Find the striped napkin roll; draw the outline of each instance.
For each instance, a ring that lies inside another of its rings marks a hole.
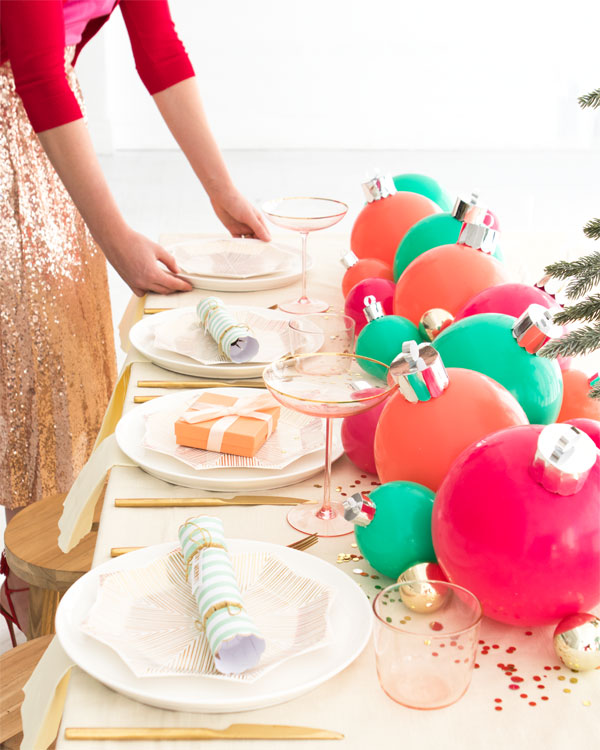
[[[246,325],[238,323],[221,300],[216,297],[208,297],[199,303],[196,310],[201,326],[214,340],[218,345],[220,353],[232,361],[238,363],[248,362],[254,358],[258,352],[259,346],[257,339],[250,335],[250,329]]]
[[[201,516],[187,520],[179,529],[179,538],[184,559],[188,567],[188,579],[199,608],[198,626],[204,631],[218,671],[224,674],[239,674],[258,665],[265,648],[265,641],[244,608],[242,598],[226,546],[222,521],[217,517]]]

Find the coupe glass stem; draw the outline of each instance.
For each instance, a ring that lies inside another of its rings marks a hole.
[[[308,232],[301,232],[302,248],[302,288],[300,301],[304,302],[308,300],[306,292],[306,280],[307,258],[307,244]]]
[[[323,489],[323,504],[316,514],[320,519],[329,520],[337,516],[331,505],[331,491],[330,493],[331,479],[332,451],[332,422],[331,418],[325,418],[326,425],[325,444],[325,471]]]

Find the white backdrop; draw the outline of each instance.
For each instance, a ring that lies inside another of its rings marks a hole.
[[[373,149],[544,149],[600,147],[600,119],[579,111],[576,96],[600,85],[600,67],[597,54],[600,5],[596,0],[545,0],[464,0],[460,3],[438,0],[171,0],[171,9],[179,33],[192,59],[211,122],[222,148],[350,148]],[[85,50],[78,67],[88,106],[93,135],[100,150],[173,148],[173,143],[135,71],[120,11]]]

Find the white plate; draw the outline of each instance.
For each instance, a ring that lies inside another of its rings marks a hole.
[[[205,388],[166,395],[137,406],[122,417],[115,430],[116,439],[120,449],[146,472],[164,481],[181,486],[219,492],[252,491],[284,487],[304,480],[322,471],[324,467],[324,449],[303,456],[283,469],[226,468],[197,471],[172,457],[143,448],[145,429],[145,415],[163,410],[170,401],[175,408],[180,402],[201,394]],[[341,430],[341,420],[335,420],[334,427],[332,460],[337,460],[343,453],[340,436]],[[262,389],[238,388],[218,388],[214,392],[240,397],[262,392]]]
[[[202,364],[184,355],[154,347],[154,335],[155,327],[170,320],[175,326],[178,318],[182,313],[187,313],[193,308],[189,306],[145,316],[129,330],[129,340],[133,347],[156,365],[177,373],[208,378],[237,379],[260,377],[265,367],[265,363],[255,363],[251,362],[242,364],[224,363],[209,365]],[[231,305],[227,307],[233,311],[241,308],[246,309],[254,309],[262,315],[275,319],[290,320],[290,315],[275,310]]]
[[[293,247],[286,246],[286,250],[295,255],[295,261],[291,267],[272,274],[244,279],[226,278],[203,276],[183,272],[178,275],[189,281],[193,287],[212,291],[240,292],[265,290],[283,287],[293,283],[301,278],[301,252]],[[174,243],[166,246],[169,251],[175,253],[178,246],[184,243]],[[307,270],[311,268],[313,261],[307,252]]]
[[[126,696],[150,705],[173,710],[194,712],[223,713],[258,709],[285,702],[308,692],[335,676],[355,660],[364,649],[370,636],[372,621],[371,607],[363,591],[340,569],[312,555],[270,543],[232,539],[227,542],[232,552],[265,551],[273,553],[299,574],[310,577],[334,589],[337,597],[330,611],[332,632],[336,635],[326,648],[289,660],[251,684],[221,682],[206,677],[190,676],[137,678],[111,649],[81,632],[80,628],[97,596],[99,576],[108,572],[145,565],[174,548],[177,544],[172,542],[152,546],[109,561],[93,569],[73,584],[61,600],[56,617],[56,633],[65,652],[83,670],[107,686]]]

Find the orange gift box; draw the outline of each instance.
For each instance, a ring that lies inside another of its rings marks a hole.
[[[215,393],[205,393],[192,403],[188,411],[174,423],[176,443],[183,446],[248,457],[253,457],[276,428],[280,413],[280,408],[269,394],[262,394],[257,397],[237,398]],[[250,414],[263,415],[259,417]]]

